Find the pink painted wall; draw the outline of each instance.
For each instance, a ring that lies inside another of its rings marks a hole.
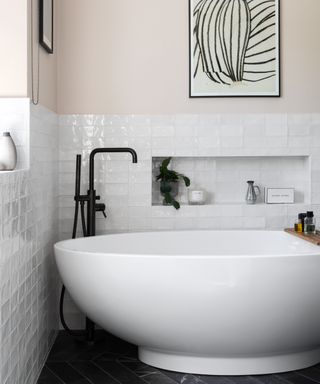
[[[280,99],[274,98],[188,99],[188,1],[174,0],[67,0],[57,0],[59,4],[59,14],[58,91],[58,112],[63,113],[190,113],[240,112],[320,112],[319,98],[320,80],[318,74],[320,67],[320,26],[318,19],[320,12],[320,0],[308,0],[307,4],[298,0],[281,0],[281,50],[282,72],[282,95]]]
[[[27,96],[27,90],[28,74],[27,71],[27,56],[28,48],[27,19],[28,9],[26,0],[14,0],[6,1],[2,0],[0,3],[0,50],[1,54],[0,67],[0,97]]]
[[[39,27],[38,20],[38,0],[9,0],[11,1],[0,0],[0,50],[1,54],[0,67],[0,97],[31,97],[32,93],[31,58],[31,1],[33,1],[34,24],[34,42],[35,82],[37,85],[38,80],[37,76],[38,50],[38,31]],[[57,51],[52,55],[47,54],[41,47],[39,51],[40,71],[40,104],[54,111],[57,111]]]

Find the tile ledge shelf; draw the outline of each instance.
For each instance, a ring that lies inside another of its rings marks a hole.
[[[0,176],[2,175],[6,175],[19,173],[28,171],[31,169],[27,168],[20,168],[22,169],[17,169],[9,171],[3,171],[5,170],[0,171]]]
[[[254,207],[285,206],[285,207],[289,206],[293,206],[297,207],[302,206],[307,206],[312,204],[309,202],[287,203],[270,204],[264,203],[248,204],[240,202],[229,202],[231,203],[225,202],[226,203],[220,202],[222,203],[202,204],[197,205],[193,204],[190,204],[180,203],[180,208],[187,207],[192,207],[196,208],[199,207],[228,206],[239,206]],[[152,204],[152,208],[157,208],[162,207],[166,209],[167,208],[172,208],[172,205]]]

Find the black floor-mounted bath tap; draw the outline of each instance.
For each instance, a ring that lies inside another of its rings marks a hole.
[[[96,148],[90,153],[89,162],[89,188],[86,195],[81,195],[80,191],[81,179],[81,155],[77,154],[76,165],[76,171],[75,194],[74,198],[75,202],[75,209],[73,230],[72,234],[72,238],[76,237],[79,208],[79,204],[81,208],[81,218],[83,233],[84,236],[95,236],[96,232],[96,212],[102,212],[105,217],[107,217],[105,212],[106,208],[105,203],[96,203],[101,197],[96,195],[96,191],[94,187],[94,165],[95,155],[99,153],[130,153],[132,156],[132,162],[136,164],[138,160],[136,151],[131,148]],[[60,300],[60,315],[61,323],[68,332],[74,336],[78,337],[80,335],[69,329],[64,319],[63,312],[63,303],[65,288],[63,285]],[[86,318],[86,330],[84,334],[87,342],[93,342],[94,338],[94,324],[90,319]],[[87,217],[85,220],[85,204],[87,204]]]

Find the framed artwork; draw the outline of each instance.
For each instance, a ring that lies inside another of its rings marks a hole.
[[[280,97],[280,42],[279,19],[280,9],[279,0],[189,0],[189,46],[190,68],[189,81],[190,97],[237,97],[241,96],[248,97]]]
[[[53,0],[40,0],[39,5],[40,18],[39,19],[39,43],[48,53],[53,54]]]

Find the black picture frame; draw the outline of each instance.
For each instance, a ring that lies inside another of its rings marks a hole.
[[[275,9],[273,17],[274,27],[274,49],[275,57],[274,70],[275,74],[274,83],[274,90],[249,92],[237,89],[237,87],[223,86],[214,84],[212,91],[207,89],[202,92],[201,88],[196,90],[195,83],[195,74],[198,75],[194,68],[202,66],[202,78],[208,75],[203,65],[201,47],[197,46],[200,51],[197,63],[196,48],[197,41],[201,41],[196,35],[199,31],[197,23],[200,19],[198,14],[196,14],[199,6],[203,6],[207,2],[212,2],[213,7],[223,5],[224,0],[188,0],[189,4],[189,98],[204,98],[227,97],[281,97],[281,86],[280,33],[280,0],[273,0]],[[207,40],[205,50],[209,46],[208,29],[208,25],[203,24],[209,20],[203,21],[201,27],[204,32],[202,36]],[[249,3],[255,6],[259,3],[263,4],[272,3],[262,0],[250,0]],[[209,13],[207,7],[203,13],[207,16]],[[237,4],[248,2],[245,0],[239,0]],[[213,20],[214,12],[210,14],[210,21]],[[211,60],[213,55],[208,55],[208,61]],[[261,72],[266,71],[262,67]],[[234,1],[230,0],[228,5]],[[228,40],[231,41],[230,36],[228,36]],[[216,54],[217,49],[213,48]],[[208,76],[207,83],[210,83]],[[211,37],[211,46],[213,40]],[[217,26],[215,30],[217,31]]]
[[[53,54],[53,41],[54,27],[53,29],[54,21],[54,0],[39,0],[39,43],[49,54]]]

